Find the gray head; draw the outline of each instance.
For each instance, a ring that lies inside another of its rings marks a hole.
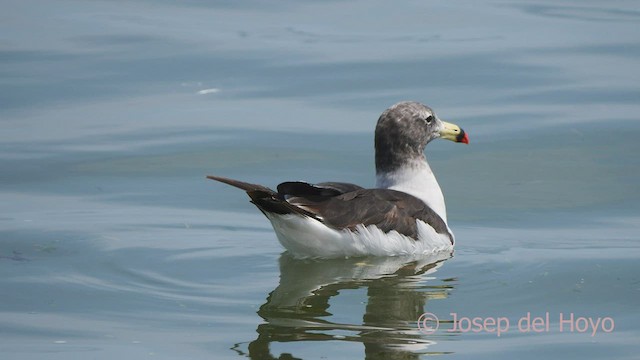
[[[456,125],[445,122],[439,119],[433,110],[427,106],[417,102],[401,102],[392,106],[383,112],[378,120],[375,132],[376,172],[391,172],[417,159],[424,159],[424,149],[431,140],[438,138],[443,138],[457,142],[468,143],[468,138],[465,132]]]

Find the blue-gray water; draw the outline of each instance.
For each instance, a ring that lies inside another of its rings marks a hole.
[[[526,359],[635,359],[639,351],[640,295],[640,12],[635,1],[286,1],[268,4],[257,1],[33,1],[0,1],[0,351],[6,359],[126,358],[187,359],[289,358],[312,359],[414,359],[440,354],[445,358]],[[470,133],[469,147],[442,141],[430,144],[426,152],[443,188],[458,246],[452,259],[379,258],[297,261],[284,254],[268,223],[240,191],[205,180],[205,174],[223,175],[272,186],[283,180],[338,180],[373,186],[372,131],[379,114],[392,103],[407,99],[423,101]],[[508,319],[511,326],[499,336],[491,327],[452,330],[461,318]],[[525,332],[516,325],[528,312],[532,318],[549,316],[548,328]],[[433,312],[442,322],[433,335],[418,330],[420,315]],[[610,319],[594,333],[580,330],[578,319]],[[573,314],[576,327],[572,333],[566,320]]]

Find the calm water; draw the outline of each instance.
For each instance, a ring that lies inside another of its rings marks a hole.
[[[445,358],[564,359],[637,358],[640,333],[640,141],[640,12],[635,1],[444,1],[392,3],[383,1],[283,2],[268,5],[258,1],[33,1],[0,1],[0,351],[6,359],[126,358],[189,359],[416,359],[439,354]],[[450,223],[458,238],[456,253],[421,259],[379,258],[297,261],[283,252],[268,223],[241,192],[203,179],[211,173],[274,186],[285,179],[348,181],[373,186],[372,132],[379,113],[391,104],[407,98],[432,105],[442,118],[459,124],[470,134],[470,147],[444,142],[431,143],[426,153],[446,194]],[[441,319],[433,334],[418,328],[426,311]],[[509,323],[499,335],[491,319]]]

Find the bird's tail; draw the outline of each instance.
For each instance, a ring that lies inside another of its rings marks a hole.
[[[247,192],[260,190],[261,191],[269,192],[277,194],[272,190],[266,187],[261,185],[248,183],[233,179],[217,176],[210,175],[206,178],[217,181],[239,188]]]
[[[263,213],[268,212],[280,214],[289,214],[294,213],[306,216],[317,217],[313,213],[292,204],[285,200],[284,196],[266,187],[261,185],[244,182],[238,180],[222,177],[209,175],[207,178],[213,180],[221,182],[244,190],[251,199],[251,202],[259,208]]]

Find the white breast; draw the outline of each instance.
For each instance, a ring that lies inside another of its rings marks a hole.
[[[426,160],[421,160],[410,164],[396,171],[389,173],[377,173],[377,187],[405,192],[422,200],[433,210],[447,223],[446,208],[442,191],[431,169]]]

